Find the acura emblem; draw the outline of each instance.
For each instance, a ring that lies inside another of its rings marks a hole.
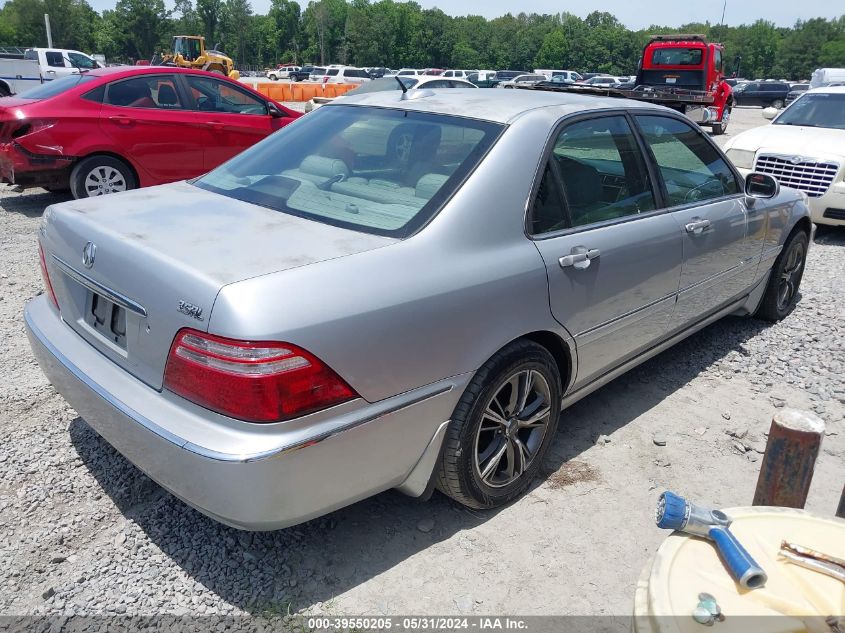
[[[92,241],[88,241],[83,249],[82,256],[82,261],[85,267],[89,269],[94,265],[96,254],[96,246]]]

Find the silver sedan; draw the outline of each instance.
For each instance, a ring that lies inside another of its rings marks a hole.
[[[788,315],[796,303],[811,231],[805,197],[761,174],[740,175],[704,132],[672,110],[623,100],[527,91],[450,90],[409,95],[393,92],[348,97],[299,120],[197,180],[48,207],[40,232],[40,254],[47,292],[26,305],[25,320],[35,357],[54,386],[92,427],[144,472],[186,502],[219,521],[245,529],[264,530],[290,526],[393,487],[418,498],[438,490],[473,508],[498,507],[523,493],[537,474],[565,407],[681,339],[727,314],[748,314],[775,321]]]

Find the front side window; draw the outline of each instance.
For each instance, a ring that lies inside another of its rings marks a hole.
[[[113,83],[108,86],[105,102],[110,105],[135,108],[166,109],[177,109],[183,107],[180,100],[172,78],[158,75],[147,75]]]
[[[51,67],[64,67],[65,65],[64,58],[61,52],[55,51],[47,51],[45,54],[47,64]]]
[[[78,53],[70,52],[68,55],[72,66],[76,68],[85,69],[92,69],[97,67],[94,61],[90,58],[84,55]]]
[[[719,198],[738,193],[741,189],[736,177],[719,151],[708,142],[701,133],[688,124],[675,118],[647,115],[637,115],[637,120],[647,143],[655,159],[665,184],[669,207]]]
[[[481,159],[504,127],[494,123],[449,116],[390,109],[333,105],[318,109],[252,147],[215,170],[195,181],[196,186],[227,196],[293,215],[374,234],[403,237],[418,229],[433,216]]]
[[[236,114],[261,115],[268,115],[267,105],[264,101],[228,82],[213,78],[187,74],[186,79],[195,102],[195,109],[200,111]]]
[[[623,116],[607,116],[578,122],[568,125],[561,131],[554,144],[550,159],[550,171],[558,178],[561,185],[566,212],[560,212],[558,220],[551,221],[555,214],[546,207],[542,212],[542,218],[532,221],[535,232],[544,232],[587,225],[655,211],[656,205],[651,183],[640,151],[628,122]]]

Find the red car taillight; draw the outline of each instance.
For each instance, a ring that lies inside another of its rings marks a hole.
[[[58,302],[49,277],[42,245],[39,242],[39,254],[40,266],[43,279],[47,292],[55,307],[58,309]]]
[[[296,346],[278,342],[255,342],[234,340],[184,328],[177,334],[171,347],[165,371],[164,387],[199,405],[231,417],[252,422],[275,422],[289,419],[332,406],[357,397],[357,393],[329,367],[313,355]]]

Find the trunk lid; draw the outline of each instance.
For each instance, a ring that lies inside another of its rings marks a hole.
[[[214,300],[223,285],[350,255],[394,243],[395,239],[361,233],[281,213],[206,191],[183,182],[50,206],[45,213],[41,240],[51,280],[57,295],[63,319],[87,341],[119,365],[155,389],[161,388],[166,357],[175,334],[184,326],[206,331]]]

